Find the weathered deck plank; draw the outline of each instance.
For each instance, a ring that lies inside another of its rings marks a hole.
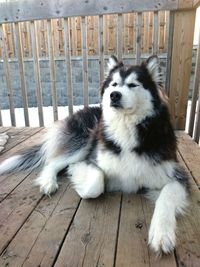
[[[11,127],[0,127],[0,133],[4,133],[8,131],[10,128]]]
[[[68,186],[67,185],[67,189],[63,193],[58,203],[49,218],[44,227],[39,234],[35,242],[30,251],[28,256],[25,260],[23,266],[52,266],[59,251],[62,245],[62,243],[66,235],[71,224],[80,202],[80,198],[73,189]],[[43,206],[43,209],[46,209],[45,204],[47,204],[42,202]],[[50,198],[47,202],[53,202]],[[31,226],[28,230],[31,231]]]
[[[115,257],[115,249],[117,238],[118,222],[120,211],[121,193],[105,195],[93,200],[82,201],[75,217],[72,225],[67,235],[58,258],[55,264],[56,267],[65,266],[83,266],[113,266]]]
[[[69,188],[69,183],[65,181],[62,181],[62,186],[55,195],[53,201],[50,198],[46,197],[41,200],[25,223],[4,252],[2,257],[0,260],[0,267],[5,265],[10,266],[14,265],[21,266],[39,266],[43,265],[48,266],[52,265],[66,232],[67,229],[70,224],[78,205],[80,199],[76,193]]]
[[[173,267],[178,266],[200,266],[200,252],[199,248],[200,232],[200,212],[199,208],[200,198],[200,192],[198,188],[200,180],[199,174],[200,148],[185,133],[177,133],[179,141],[179,152],[178,156],[181,163],[190,174],[191,192],[191,203],[186,216],[178,220],[177,245],[174,255],[156,258],[155,254],[149,249],[147,244],[149,227],[153,211],[153,205],[139,195],[106,194],[96,200],[81,200],[71,187],[65,177],[59,181],[62,185],[52,198],[44,197],[40,194],[38,188],[33,187],[33,179],[38,175],[38,171],[1,176],[0,177],[0,266],[54,266],[58,267],[65,266],[114,266],[118,267],[133,266]],[[8,132],[10,137],[4,152],[0,157],[0,161],[14,154],[19,150],[29,147],[38,142],[46,129],[38,128],[33,129],[27,128],[12,128],[0,128],[0,132]]]
[[[198,144],[193,141],[191,137],[183,132],[179,131],[181,132],[177,132],[178,140],[178,149],[181,155],[181,156],[185,163],[188,169],[193,177],[195,181],[199,187],[200,189],[200,148]]]
[[[138,194],[137,196],[130,194],[132,195],[124,195],[122,201],[122,208],[120,221],[119,234],[117,249],[116,267],[137,266],[149,266],[149,255],[147,243],[148,236],[144,225],[145,221],[144,215],[142,207],[141,198]],[[137,252],[140,251],[140,253]]]
[[[190,199],[190,203],[185,216],[178,221],[177,245],[176,248],[176,256],[179,266],[196,266],[194,267],[200,266],[200,251],[199,247],[200,243],[200,208],[199,210],[200,202],[200,192],[191,174],[190,173],[191,171],[185,163],[182,156],[179,156],[179,160],[181,164],[185,169],[188,173],[190,177],[190,187],[191,194]],[[180,138],[179,147],[183,145],[183,143]],[[183,155],[187,156],[190,152],[189,148],[188,151]],[[181,133],[182,136],[185,136],[185,133]],[[200,159],[196,158],[196,161]]]
[[[0,204],[0,225],[1,223],[0,232],[0,253],[4,252],[3,251],[10,242],[15,235],[27,219],[42,197],[42,196],[39,192],[38,188],[34,188],[32,183],[32,179],[34,179],[37,175],[37,173],[34,173],[29,176],[2,202]]]
[[[136,266],[140,266],[169,267],[175,267],[176,263],[174,253],[170,256],[164,257],[161,259],[157,258],[155,254],[148,248],[148,231],[153,212],[153,205],[149,201],[145,200],[142,196],[138,195],[130,194],[132,195],[125,195],[123,196],[121,216],[120,219],[119,236],[117,248],[117,254],[116,265],[117,267]]]

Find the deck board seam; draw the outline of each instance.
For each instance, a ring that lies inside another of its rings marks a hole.
[[[72,217],[68,227],[64,236],[61,242],[57,252],[55,256],[54,260],[51,266],[52,267],[54,267],[58,259],[64,243],[66,238],[68,234],[72,224],[77,213],[79,208],[82,201],[82,198],[80,198],[80,199],[77,206],[75,211]]]
[[[179,267],[178,258],[177,252],[176,251],[176,247],[174,250],[174,254],[175,260],[177,267]]]
[[[121,193],[120,205],[118,218],[118,222],[116,236],[115,249],[114,256],[113,267],[116,267],[117,254],[118,246],[119,237],[120,227],[121,220],[122,206],[123,198],[123,194]]]
[[[140,196],[141,203],[143,215],[144,217],[144,222],[147,234],[148,235],[148,229],[149,231],[147,224],[147,222],[144,210],[143,201],[143,196]],[[148,253],[149,263],[149,267],[151,267],[151,263],[150,256],[149,245],[147,249]],[[146,237],[148,238],[148,236]]]

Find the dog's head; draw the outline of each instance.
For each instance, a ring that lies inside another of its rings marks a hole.
[[[144,62],[140,65],[131,66],[125,65],[121,62],[118,61],[116,57],[112,56],[108,62],[108,74],[106,79],[103,84],[101,89],[102,105],[103,109],[109,112],[128,114],[134,114],[138,115],[145,116],[154,112],[158,107],[160,103],[160,99],[158,86],[161,82],[161,74],[159,69],[158,58],[155,56],[150,57]]]

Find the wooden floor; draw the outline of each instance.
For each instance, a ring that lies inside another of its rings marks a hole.
[[[38,172],[25,172],[18,174],[0,176],[0,266],[31,266],[35,267],[44,266],[68,266],[72,267],[83,266],[116,267],[159,266],[167,266],[171,267],[180,266],[200,266],[200,193],[198,188],[200,184],[200,148],[185,134],[179,131],[179,156],[181,163],[190,173],[192,191],[190,208],[186,217],[178,220],[177,247],[173,254],[159,259],[149,250],[147,244],[148,230],[153,209],[150,203],[138,195],[122,195],[121,193],[107,194],[95,200],[81,200],[70,186],[66,177],[61,178],[58,192],[50,198],[40,195],[38,188],[33,187],[33,182]],[[10,137],[4,151],[0,156],[0,161],[14,154],[20,149],[31,146],[40,141],[45,129],[37,128],[0,128],[0,132],[7,132]]]

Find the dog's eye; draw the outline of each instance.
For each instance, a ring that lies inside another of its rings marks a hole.
[[[118,85],[118,84],[116,82],[111,85],[115,87]]]
[[[138,85],[133,83],[129,83],[128,86],[130,88],[137,87]]]

